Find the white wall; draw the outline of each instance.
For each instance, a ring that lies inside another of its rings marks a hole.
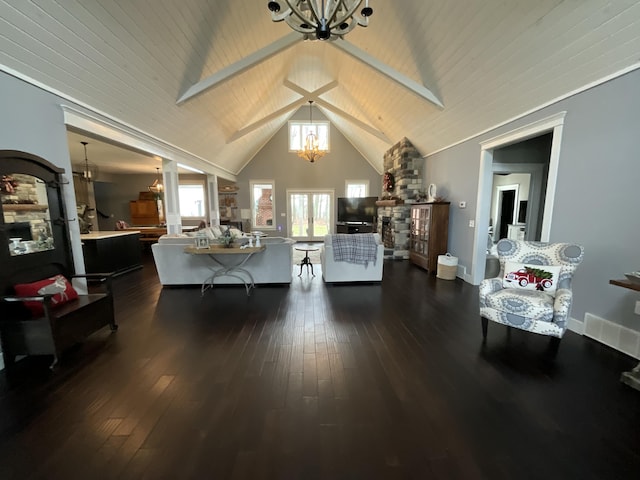
[[[528,200],[529,194],[530,180],[531,174],[523,174],[513,173],[515,174],[501,175],[493,174],[493,184],[490,217],[493,220],[491,224],[495,226],[497,221],[495,214],[497,206],[498,196],[496,187],[508,185],[518,185],[518,196],[516,199],[516,205],[518,205],[520,201]],[[514,223],[517,223],[517,217],[514,219]]]
[[[566,110],[550,240],[578,242],[586,248],[585,260],[575,275],[572,317],[581,321],[587,312],[636,330],[640,325],[640,318],[632,313],[636,302],[640,297],[639,293],[608,285],[609,279],[622,278],[624,272],[640,269],[640,221],[638,217],[638,183],[640,179],[640,112],[640,69],[561,101],[527,116],[428,157],[426,164],[426,179],[444,190],[454,206],[450,220],[450,250],[468,270],[471,265],[474,233],[467,220],[475,218],[480,158],[480,142]],[[467,208],[463,211],[456,206],[459,200],[467,200]]]

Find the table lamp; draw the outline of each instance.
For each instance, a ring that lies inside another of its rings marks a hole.
[[[240,209],[240,214],[242,222],[242,228],[245,232],[250,230],[250,228],[245,228],[245,222],[248,222],[246,226],[250,227],[251,214],[251,210],[249,209]]]

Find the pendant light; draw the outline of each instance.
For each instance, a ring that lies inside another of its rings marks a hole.
[[[309,100],[310,119],[309,123],[311,128],[307,134],[305,139],[304,146],[302,150],[298,151],[298,156],[310,162],[310,163],[314,163],[316,159],[318,159],[324,156],[326,152],[321,149],[320,151],[318,138],[313,129],[312,112],[312,107],[313,101]]]
[[[84,151],[84,164],[81,169],[81,175],[82,179],[88,183],[95,182],[97,175],[98,170],[96,166],[89,163],[87,155],[87,148],[88,142],[84,141],[79,142],[83,145]]]
[[[148,187],[148,190],[153,193],[158,194],[162,193],[163,189],[163,184],[162,186],[161,179],[159,169],[160,168],[156,167],[157,175],[156,179],[154,180],[153,184]]]

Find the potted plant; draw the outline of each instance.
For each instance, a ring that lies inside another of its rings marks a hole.
[[[234,236],[230,230],[230,226],[227,226],[227,228],[222,234],[219,238],[220,243],[226,248],[230,248],[233,246]]]

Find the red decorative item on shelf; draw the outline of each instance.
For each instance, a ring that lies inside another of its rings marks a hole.
[[[0,193],[5,194],[11,194],[15,193],[15,190],[18,185],[17,181],[11,176],[7,175],[3,175],[0,184]]]
[[[383,177],[383,187],[384,191],[389,192],[393,191],[395,186],[395,182],[394,177],[390,172],[386,172]]]

